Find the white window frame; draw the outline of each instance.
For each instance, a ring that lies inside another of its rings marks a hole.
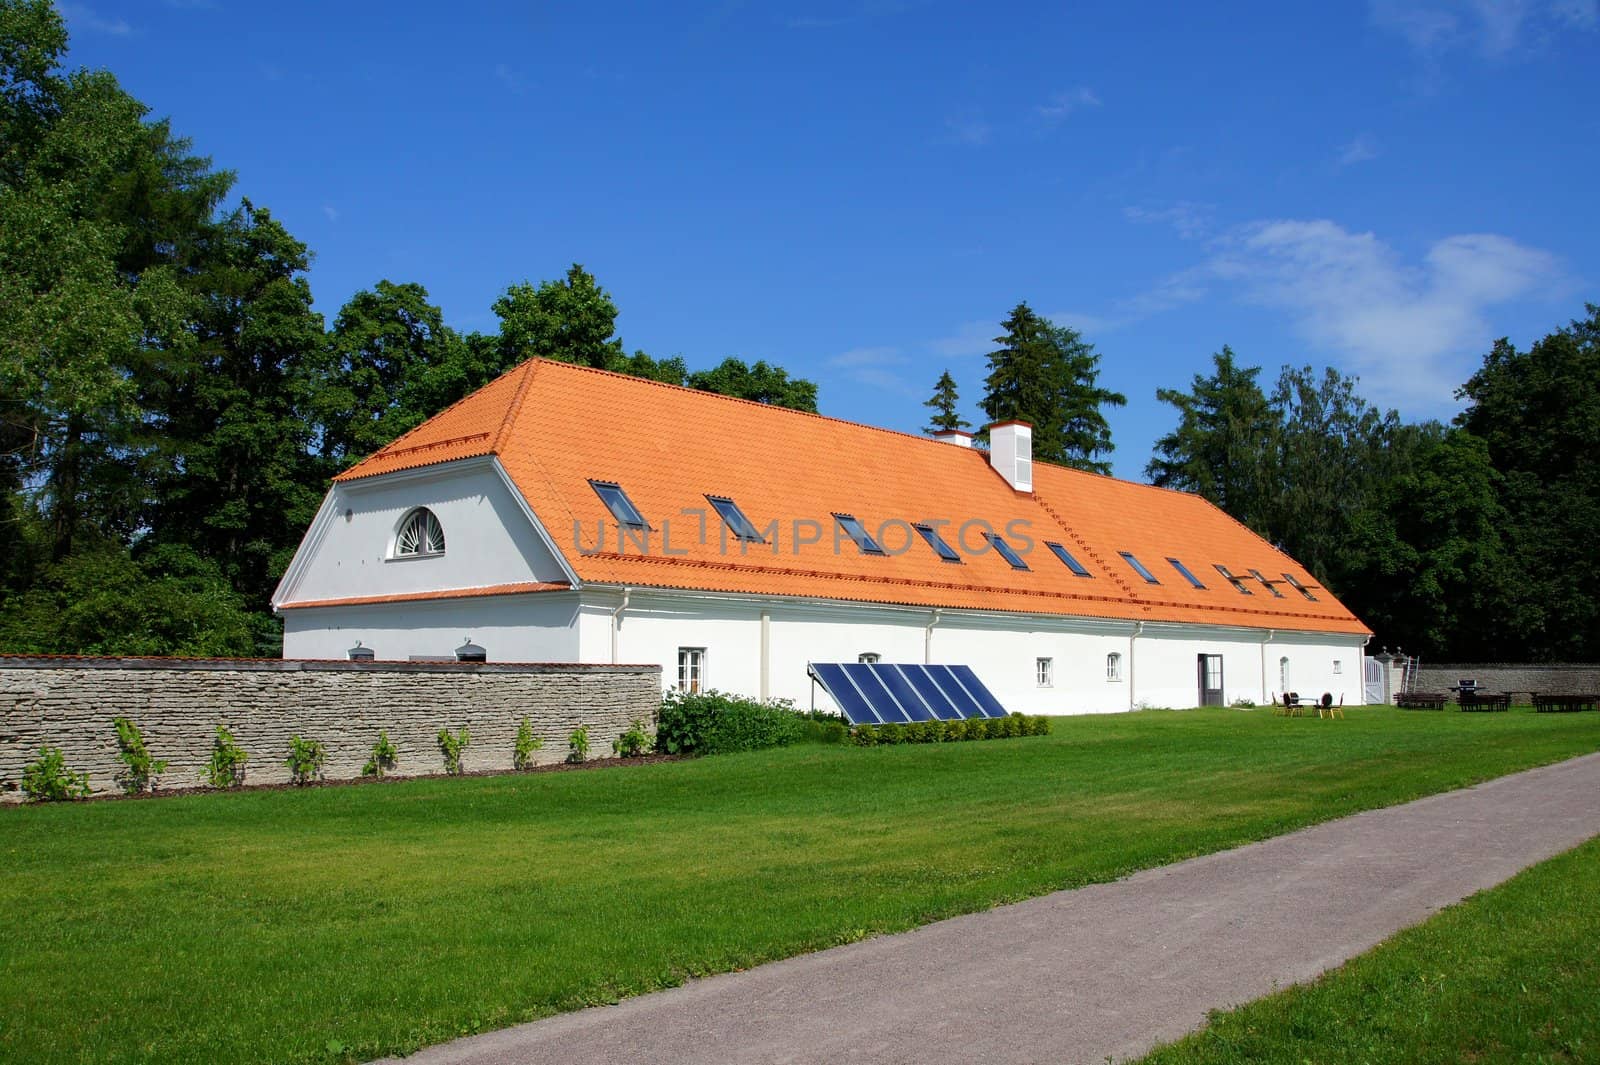
[[[1122,655],[1118,652],[1110,652],[1106,658],[1106,679],[1108,683],[1122,682]]]
[[[1333,659],[1333,674],[1338,675],[1342,675],[1342,659]]]
[[[1039,655],[1036,659],[1036,686],[1040,688],[1053,688],[1053,657]]]
[[[882,661],[882,657],[881,653],[875,652],[863,652],[858,655],[858,662],[862,664],[875,664]]]
[[[429,507],[418,506],[407,510],[396,527],[393,545],[390,555],[391,559],[437,558],[446,554],[447,542],[440,520]],[[430,546],[425,525],[417,550],[405,550],[404,543],[408,531],[414,523],[430,521],[438,536],[438,546],[436,550],[422,549]]]
[[[707,651],[705,647],[685,647],[678,647],[678,690],[689,692],[702,692],[706,690],[706,667]]]
[[[1280,671],[1280,691],[1285,692],[1291,691],[1290,681],[1291,675],[1290,660],[1288,656],[1282,656],[1279,661]]]

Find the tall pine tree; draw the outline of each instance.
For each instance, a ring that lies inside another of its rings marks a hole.
[[[932,409],[934,413],[930,418],[930,425],[927,431],[932,432],[963,430],[970,427],[970,423],[960,417],[958,410],[959,400],[956,381],[946,369],[936,382],[934,394],[923,405]]]
[[[1275,422],[1266,396],[1257,382],[1260,367],[1239,368],[1230,347],[1225,346],[1212,356],[1214,369],[1210,376],[1195,375],[1189,392],[1163,388],[1156,390],[1157,399],[1178,409],[1179,425],[1156,443],[1156,452],[1144,470],[1154,485],[1197,493],[1258,531],[1265,527],[1267,493],[1266,470]]]

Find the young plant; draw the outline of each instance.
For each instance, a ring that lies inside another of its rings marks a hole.
[[[438,743],[443,756],[447,775],[460,775],[462,771],[461,761],[463,752],[470,742],[468,727],[463,726],[458,734],[453,734],[447,729],[442,729],[438,734]]]
[[[630,728],[613,741],[613,754],[626,758],[642,756],[650,746],[652,740],[645,730],[642,720],[635,718],[631,723]]]
[[[566,761],[573,764],[585,762],[588,754],[590,743],[586,726],[580,726],[569,735],[569,751]]]
[[[533,763],[534,753],[543,748],[543,740],[534,734],[529,718],[524,717],[519,725],[514,748],[514,769],[521,770],[530,768]]]
[[[320,741],[304,739],[297,735],[290,739],[290,752],[284,764],[291,770],[291,777],[294,784],[303,786],[321,777],[326,754],[324,746]]]
[[[218,725],[211,755],[207,765],[206,774],[207,781],[212,787],[223,789],[234,787],[243,782],[249,756],[236,742],[230,731],[226,727]]]
[[[382,779],[386,772],[394,768],[398,762],[398,750],[388,738],[386,730],[380,730],[380,735],[371,750],[368,761],[364,765],[361,771],[362,775]]]
[[[25,767],[21,787],[28,801],[37,802],[61,801],[86,797],[91,793],[87,774],[75,774],[66,769],[63,752],[58,748],[40,747],[38,759]]]
[[[116,778],[124,791],[131,794],[154,790],[167,766],[167,761],[152,759],[147,750],[142,732],[128,717],[115,717],[113,723],[117,733],[119,756],[127,768]]]

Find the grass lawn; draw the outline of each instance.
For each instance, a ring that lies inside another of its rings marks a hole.
[[[1397,1062],[1445,1065],[1460,1063],[1570,1063],[1600,1061],[1600,909],[1595,904],[1595,886],[1600,880],[1600,840],[1593,840],[1445,911],[1316,981],[1214,1016],[1206,1030],[1150,1054],[1141,1065],[1235,1065],[1239,1062],[1331,1065]]]
[[[1344,722],[1278,718],[1265,711],[1155,712],[1058,720],[1050,737],[892,748],[806,747],[644,767],[0,810],[0,1060],[277,1062],[372,1057],[677,983],[689,975],[735,969],[1264,838],[1296,827],[1600,749],[1600,714],[1471,714],[1352,709]]]

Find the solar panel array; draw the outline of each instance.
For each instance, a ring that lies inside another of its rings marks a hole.
[[[814,663],[809,666],[810,673],[827,691],[852,725],[1007,717],[1007,712],[968,666],[877,663]]]

